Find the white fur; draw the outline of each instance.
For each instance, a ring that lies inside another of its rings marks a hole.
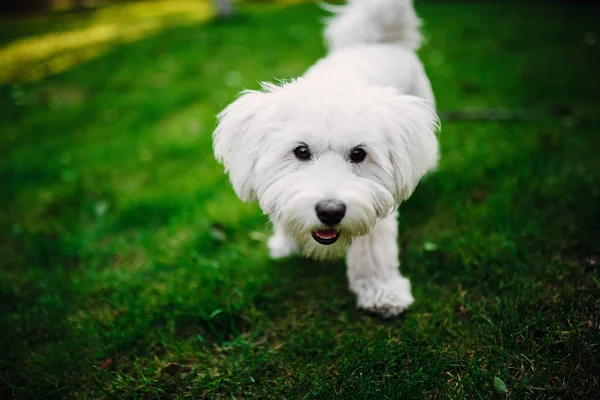
[[[329,50],[335,50],[345,47],[368,43],[370,44],[387,43],[403,46],[416,51],[422,42],[422,37],[418,29],[421,23],[414,10],[412,0],[349,0],[345,6],[336,6],[326,5],[325,8],[335,13],[335,17],[328,21],[324,34]]]
[[[219,123],[214,135],[214,147],[216,158],[224,164],[236,193],[244,201],[256,199],[274,224],[275,232],[269,243],[270,255],[275,258],[287,256],[299,250],[307,256],[322,259],[342,257],[347,253],[348,275],[351,290],[357,295],[359,307],[387,316],[398,315],[413,302],[409,281],[398,273],[396,205],[409,197],[422,177],[436,165],[438,159],[437,122],[431,88],[421,63],[413,50],[419,42],[418,21],[410,0],[351,0],[329,23],[325,34],[333,51],[310,68],[303,77],[278,84],[263,83],[261,91],[246,91],[219,115]],[[325,228],[316,215],[315,204],[326,199],[335,199],[346,204],[346,215],[336,228],[340,230],[340,239],[328,246],[320,244],[312,238],[311,232]],[[357,145],[365,150],[368,157],[361,163],[350,163],[349,154]],[[293,149],[305,143],[312,152],[311,160],[298,160]]]

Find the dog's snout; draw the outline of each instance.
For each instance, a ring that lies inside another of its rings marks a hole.
[[[315,207],[316,213],[318,217],[321,222],[327,225],[335,225],[341,222],[345,215],[346,211],[346,207],[344,203],[340,201],[336,200],[324,200],[317,203]]]

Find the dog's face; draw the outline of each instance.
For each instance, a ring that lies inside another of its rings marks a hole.
[[[378,220],[388,215],[399,202],[409,197],[421,177],[437,163],[438,149],[435,133],[437,118],[434,112],[423,100],[410,96],[401,96],[390,88],[319,86],[298,80],[279,87],[265,84],[262,92],[252,91],[246,92],[219,115],[219,124],[214,134],[215,156],[225,165],[236,193],[243,201],[257,198],[263,211],[293,239],[306,255],[316,258],[342,257],[354,237],[368,234]]]

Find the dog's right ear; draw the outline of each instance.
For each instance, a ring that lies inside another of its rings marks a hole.
[[[224,109],[218,116],[218,125],[213,135],[213,148],[216,159],[224,165],[225,171],[229,173],[230,180],[237,195],[243,201],[253,200],[255,196],[255,183],[256,179],[255,166],[258,155],[263,151],[261,147],[264,143],[264,138],[266,133],[265,118],[272,94],[249,90],[241,93],[240,97]]]

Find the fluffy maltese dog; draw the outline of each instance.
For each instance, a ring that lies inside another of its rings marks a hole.
[[[335,15],[326,22],[325,37],[329,52],[301,77],[285,82],[263,83],[260,91],[245,91],[218,116],[219,123],[214,133],[214,150],[216,158],[223,163],[236,193],[242,201],[257,200],[274,225],[274,233],[268,243],[272,258],[284,257],[299,251],[309,257],[318,259],[347,258],[347,272],[350,289],[356,294],[358,307],[389,317],[398,315],[414,302],[410,282],[399,273],[397,233],[397,205],[410,196],[422,177],[436,166],[438,160],[437,119],[431,86],[416,51],[421,41],[419,22],[411,0],[350,0],[347,5],[330,8]]]

